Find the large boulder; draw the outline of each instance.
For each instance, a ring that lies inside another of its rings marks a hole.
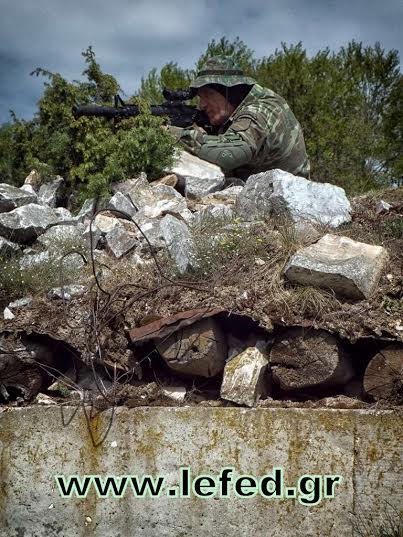
[[[276,169],[249,176],[245,186],[236,199],[236,211],[244,220],[252,220],[276,216],[283,216],[291,218],[295,222],[305,220],[336,227],[351,220],[351,206],[342,188],[326,183],[319,183],[295,176],[282,170]]]
[[[37,197],[35,193],[27,192],[16,187],[5,183],[0,183],[0,213],[8,212],[13,210],[19,207],[36,202]]]
[[[234,357],[226,365],[224,371],[224,376],[220,394],[222,398],[236,403],[242,405],[253,407],[259,398],[266,394],[266,390],[265,374],[267,367],[268,361],[266,356],[256,347],[250,347],[245,350]]]
[[[214,376],[223,370],[227,353],[227,348],[225,336],[217,322],[213,319],[209,318],[205,318],[176,332],[170,336],[157,343],[157,349],[169,367],[178,372],[197,376],[210,377]]]
[[[44,206],[37,204],[31,203],[13,210],[8,213],[0,214],[0,235],[17,242],[22,243],[26,243],[34,240],[51,226],[58,223],[58,217],[54,210],[48,206]]]
[[[185,185],[185,193],[187,198],[199,199],[215,191],[222,189],[225,183],[225,178],[224,174],[219,166],[203,160],[183,150],[179,156],[174,166],[167,171],[173,173],[180,178]]]
[[[291,281],[303,285],[330,289],[339,295],[354,299],[359,299],[369,298],[376,289],[380,277],[388,258],[388,252],[382,247],[358,242],[346,237],[329,234],[323,237],[316,243],[301,249],[291,258],[285,268],[285,275]]]

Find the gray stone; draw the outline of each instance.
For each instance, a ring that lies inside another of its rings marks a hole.
[[[305,244],[310,244],[317,241],[321,237],[320,233],[311,222],[302,220],[295,222],[294,227],[296,238],[300,243]]]
[[[38,203],[49,206],[53,208],[57,206],[59,201],[62,188],[63,188],[64,180],[61,176],[56,176],[56,178],[52,181],[41,185],[38,194]]]
[[[178,198],[164,199],[155,201],[152,205],[147,205],[142,207],[138,213],[135,218],[136,222],[144,218],[157,218],[163,216],[167,214],[173,214],[180,215],[188,210],[185,198],[181,197],[182,198]]]
[[[48,297],[52,299],[59,299],[70,300],[75,297],[79,297],[84,295],[87,289],[87,287],[83,285],[66,285],[63,287],[59,287],[51,289],[48,293]]]
[[[16,309],[26,307],[31,305],[33,301],[32,298],[28,297],[24,297],[24,298],[19,299],[12,302],[8,304],[8,308],[12,309]]]
[[[234,214],[232,208],[227,205],[223,204],[219,204],[206,207],[197,212],[193,214],[193,225],[203,226],[213,222],[217,220],[223,223],[223,225],[230,222],[234,218]]]
[[[137,177],[123,182],[112,184],[112,191],[115,193],[119,192],[127,196],[127,197],[137,210],[138,210],[147,205],[152,205],[156,200],[151,186],[147,179],[146,173],[142,173]]]
[[[329,226],[336,227],[351,220],[351,206],[342,188],[326,183],[316,183],[281,170],[277,169],[253,175],[249,177],[244,188],[236,200],[236,211],[244,220],[252,220],[260,218],[267,218],[273,216],[282,216],[291,218],[295,222],[302,220],[306,220]]]
[[[56,249],[60,248],[60,245],[64,243],[71,243],[73,249],[75,244],[78,247],[82,245],[84,241],[83,234],[85,230],[84,224],[79,224],[75,225],[69,224],[60,224],[51,227],[37,239],[37,243],[48,249]]]
[[[86,199],[83,205],[76,217],[78,222],[83,222],[87,219],[91,219],[96,212],[107,208],[108,204],[108,200],[104,199]]]
[[[8,213],[0,214],[0,234],[9,239],[23,243],[32,241],[44,232],[52,225],[58,223],[58,219],[53,209],[49,207],[36,204],[29,204],[18,208]]]
[[[252,407],[256,404],[257,400],[266,394],[267,389],[265,381],[265,374],[268,362],[267,358],[257,347],[250,347],[233,357],[225,366],[223,381],[220,394],[222,398],[236,403],[242,405]]]
[[[39,267],[44,264],[49,262],[51,258],[49,250],[37,253],[31,254],[25,254],[21,258],[19,263],[21,270],[30,270]]]
[[[183,197],[176,189],[171,186],[163,184],[157,184],[159,185],[152,186],[152,191],[157,200],[176,199],[183,199]]]
[[[108,208],[112,210],[116,210],[125,213],[131,217],[137,212],[137,210],[127,196],[120,192],[116,192],[113,197],[109,200]],[[117,213],[117,217],[121,218],[124,216]]]
[[[143,219],[141,223],[139,224],[141,231],[137,231],[137,236],[140,241],[140,248],[141,252],[146,252],[146,253],[150,251],[150,244],[153,249],[160,249],[164,247],[165,243],[161,228],[161,220]],[[144,234],[147,239],[145,241]]]
[[[182,221],[170,215],[166,215],[161,222],[161,231],[171,257],[174,261],[177,268],[180,274],[183,274],[197,267],[194,255],[195,247],[190,231],[185,222]]]
[[[20,247],[19,245],[8,240],[2,237],[0,237],[0,256],[7,256],[18,253],[20,251]]]
[[[0,183],[0,213],[8,212],[28,204],[35,203],[37,198],[35,193],[29,193],[14,186],[4,183]]]
[[[238,195],[242,192],[244,186],[233,186],[225,188],[224,190],[215,192],[206,196],[203,200],[203,202],[210,201],[217,201],[218,203],[235,204],[236,199]]]
[[[353,372],[350,361],[335,336],[323,330],[316,330],[312,329],[306,330],[298,327],[289,329],[281,335],[276,338],[270,354],[270,361],[273,380],[278,383],[283,390],[292,390],[320,386],[330,386],[344,384],[352,378]]]
[[[77,218],[72,216],[71,212],[66,208],[62,207],[58,207],[54,209],[54,210],[60,221],[66,222],[73,223],[77,221]]]
[[[29,271],[39,269],[44,266],[52,266],[55,270],[59,270],[62,257],[57,250],[46,250],[46,251],[35,253],[24,254],[20,261],[20,269],[23,271]],[[81,256],[76,253],[72,253],[71,255],[64,257],[62,264],[63,270],[67,270],[72,271],[80,269],[84,266],[84,262]]]
[[[346,237],[327,234],[316,243],[300,250],[289,261],[284,272],[287,278],[293,282],[308,286],[319,287],[332,290],[337,294],[354,299],[360,299],[369,298],[376,289],[381,275],[388,258],[388,252],[382,247],[358,242]]]
[[[97,248],[99,242],[104,234],[102,232],[93,221],[88,223],[83,232],[82,237],[85,241],[89,248],[91,247],[91,240],[92,242],[92,248],[95,249]]]
[[[96,203],[94,199],[86,199],[77,215],[77,220],[82,222],[83,221],[87,218],[91,218],[94,214],[95,210],[95,203]]]
[[[187,177],[186,180],[185,193],[187,198],[194,199],[200,199],[211,193],[221,189],[224,184],[224,179],[220,177],[212,178],[206,178],[202,179],[197,177]]]
[[[181,373],[206,377],[210,377],[214,376],[223,370],[227,351],[225,336],[217,322],[214,319],[206,318],[182,329],[161,341],[156,343],[157,349],[170,368]]]
[[[120,226],[115,226],[110,232],[106,234],[106,241],[108,248],[116,258],[120,258],[131,250],[138,244],[138,240],[134,233],[129,232]]]

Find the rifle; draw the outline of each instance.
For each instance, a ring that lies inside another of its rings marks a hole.
[[[185,90],[172,90],[164,89],[163,94],[166,101],[160,105],[151,105],[150,110],[152,115],[169,117],[171,125],[184,128],[195,124],[204,128],[209,126],[208,116],[202,111],[193,106],[185,104],[184,101],[192,99],[196,95],[196,91],[191,89]],[[73,107],[73,114],[75,118],[83,116],[91,116],[104,117],[109,119],[116,118],[123,118],[135,116],[140,113],[139,106],[125,103],[117,94],[114,99],[115,106],[81,105],[77,105]]]

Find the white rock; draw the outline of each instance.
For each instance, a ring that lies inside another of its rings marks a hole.
[[[84,285],[67,285],[63,287],[59,287],[51,289],[48,293],[48,297],[52,299],[59,299],[70,300],[74,297],[78,297],[83,296],[87,289]]]
[[[61,176],[56,176],[56,178],[52,181],[41,185],[38,194],[38,203],[49,206],[53,208],[57,206],[59,197],[63,186],[64,180]]]
[[[19,299],[8,304],[8,308],[12,310],[12,309],[16,309],[29,306],[32,302],[32,298],[26,297]]]
[[[199,199],[213,192],[221,189],[225,183],[225,177],[220,167],[216,165],[203,160],[183,150],[177,157],[177,161],[173,167],[166,172],[173,173],[185,180],[185,191],[186,197]]]
[[[376,206],[376,210],[377,214],[379,214],[383,212],[387,212],[394,206],[382,200],[379,200]]]
[[[288,216],[295,222],[303,220],[336,227],[351,220],[351,206],[342,188],[326,183],[317,183],[291,174],[282,170],[276,169],[250,176],[247,181],[245,187],[236,199],[236,211],[244,220],[253,220],[273,216]]]
[[[12,312],[7,306],[6,308],[4,308],[3,314],[4,320],[12,320],[16,317],[15,316]]]
[[[261,396],[265,394],[266,390],[265,379],[265,372],[267,367],[268,361],[265,355],[257,347],[250,347],[233,357],[226,365],[224,371],[224,376],[220,394],[222,398],[246,406],[253,407]]]
[[[319,287],[332,290],[337,294],[356,299],[369,298],[376,289],[382,272],[388,259],[388,252],[382,247],[358,242],[346,237],[328,234],[321,238],[317,243],[299,250],[289,261],[284,271],[287,278],[293,282],[308,286]]]
[[[22,190],[36,197],[35,198],[36,200],[37,196],[37,195],[32,185],[30,184],[24,184],[19,188]]]
[[[101,232],[105,234],[109,232],[115,227],[120,225],[120,221],[119,218],[108,216],[104,214],[98,214],[95,218],[93,222]]]
[[[185,399],[186,395],[186,388],[182,386],[167,386],[162,388],[162,393],[167,397],[179,403],[183,403]]]

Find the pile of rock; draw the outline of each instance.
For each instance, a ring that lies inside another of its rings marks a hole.
[[[63,241],[87,250],[91,248],[96,256],[108,256],[141,267],[153,263],[152,254],[165,249],[181,275],[198,268],[193,228],[215,220],[230,222],[237,218],[247,225],[267,219],[285,219],[306,242],[288,261],[284,269],[284,276],[293,283],[330,290],[338,296],[354,300],[368,299],[375,291],[389,256],[384,248],[358,242],[333,232],[324,234],[322,229],[333,230],[351,220],[351,206],[343,190],[335,185],[316,183],[279,170],[273,170],[249,177],[246,183],[226,178],[218,167],[184,152],[166,180],[149,183],[145,174],[113,186],[113,197],[100,203],[88,199],[75,217],[67,208],[62,206],[64,182],[60,176],[48,183],[40,185],[36,171],[30,174],[21,188],[0,184],[0,256],[19,255],[20,268],[39,267],[45,262],[60,262],[62,255],[59,244]],[[275,338],[245,342],[231,340],[214,318],[205,318],[155,343],[156,348],[170,369],[178,374],[205,377],[223,376],[221,395],[223,399],[252,407],[258,399],[270,395],[272,384],[284,391],[345,385],[353,376],[351,361],[339,341],[328,332],[291,328]],[[69,268],[76,272],[75,285],[48,290],[48,298],[71,300],[85,292],[81,270],[85,260],[78,255],[68,260]],[[12,324],[17,307],[25,307],[31,299],[27,298],[25,304],[10,303],[4,311],[4,318]]]

